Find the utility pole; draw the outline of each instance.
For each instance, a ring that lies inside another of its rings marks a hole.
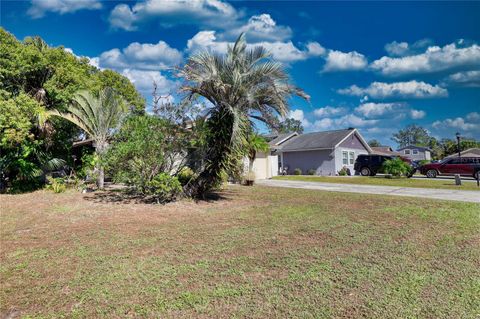
[[[461,136],[459,132],[456,133],[457,145],[458,156],[460,159],[461,155],[460,142]]]

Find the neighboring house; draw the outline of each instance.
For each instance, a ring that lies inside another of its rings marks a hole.
[[[411,160],[417,160],[415,161],[424,160],[431,160],[431,155],[432,151],[429,148],[425,147],[417,146],[413,145],[409,145],[409,146],[404,147],[397,150],[398,153],[402,156]]]
[[[401,154],[397,152],[392,149],[391,147],[387,146],[382,146],[378,147],[371,147],[372,151],[373,154],[382,155],[391,155],[391,156],[395,155],[399,155]]]
[[[354,171],[353,167],[357,156],[361,154],[370,154],[372,150],[358,131],[353,128],[349,129],[310,133],[292,136],[283,141],[277,143],[276,152],[280,158],[280,167],[286,169],[288,174],[292,174],[296,168],[302,169],[302,174],[306,174],[310,170],[314,170],[316,175],[337,175],[340,170],[344,167],[348,167],[353,175]]]
[[[254,160],[252,166],[252,170],[255,174],[256,179],[268,179],[278,175],[280,170],[279,163],[279,156],[277,152],[278,147],[283,143],[292,138],[298,135],[298,133],[294,132],[293,133],[279,134],[272,134],[263,136],[266,140],[270,146],[270,150],[267,152],[257,152]],[[248,158],[244,158],[244,170],[248,171],[249,166],[249,162]]]
[[[471,148],[461,152],[460,155],[462,157],[476,157],[480,158],[480,148]],[[446,157],[447,158],[449,158],[458,157],[458,153],[454,153]]]

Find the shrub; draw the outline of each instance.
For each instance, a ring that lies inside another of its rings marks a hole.
[[[420,160],[418,164],[420,165],[420,166],[428,164],[432,161],[429,160],[421,160],[421,162]]]
[[[195,174],[191,168],[189,167],[184,167],[179,173],[177,176],[178,179],[182,186],[187,184],[195,178]]]
[[[182,187],[177,177],[173,177],[166,173],[158,174],[151,180],[146,183],[144,191],[145,195],[148,195],[158,203],[163,203],[175,200],[182,192]]]
[[[302,175],[302,170],[299,168],[295,168],[294,171],[294,175]]]
[[[55,193],[61,193],[66,191],[66,186],[65,182],[63,178],[53,178],[49,176],[47,178],[48,184],[46,185],[46,189],[51,190]]]
[[[249,171],[245,176],[245,180],[248,181],[254,181],[256,176],[255,177],[255,173],[253,171]]]
[[[338,172],[339,176],[346,176],[347,174],[347,168],[345,167],[341,167],[343,168],[339,171]]]
[[[382,171],[387,174],[392,174],[390,175],[398,177],[404,175],[406,175],[405,176],[409,174],[411,170],[411,167],[406,163],[399,158],[393,158],[395,159],[385,161],[382,166]]]
[[[316,170],[314,169],[310,169],[307,171],[307,175],[316,175]]]

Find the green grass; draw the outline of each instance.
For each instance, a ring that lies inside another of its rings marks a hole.
[[[32,194],[0,196],[0,318],[16,309],[22,318],[117,318],[121,317],[178,318],[202,317],[207,318],[340,318],[477,318],[480,313],[480,232],[480,204],[370,195],[336,193],[296,189],[236,186],[228,188],[217,201],[199,203],[184,201],[163,206],[120,201],[115,197],[88,194],[37,192]]]
[[[407,187],[429,188],[446,189],[469,190],[475,190],[480,191],[480,187],[477,186],[476,182],[464,181],[463,180],[462,185],[456,185],[454,180],[439,179],[437,180],[422,179],[402,178],[395,178],[389,179],[382,176],[367,177],[359,176],[346,177],[336,176],[314,176],[302,175],[298,176],[294,175],[289,175],[287,176],[280,176],[274,177],[274,179],[299,181],[318,182],[349,184],[378,185],[390,186]]]

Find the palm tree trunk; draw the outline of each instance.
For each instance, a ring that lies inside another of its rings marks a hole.
[[[96,169],[98,173],[97,180],[97,187],[100,189],[104,189],[104,167],[102,162],[106,150],[107,144],[105,141],[97,141],[96,144],[96,152],[98,157],[98,161],[96,164]]]

